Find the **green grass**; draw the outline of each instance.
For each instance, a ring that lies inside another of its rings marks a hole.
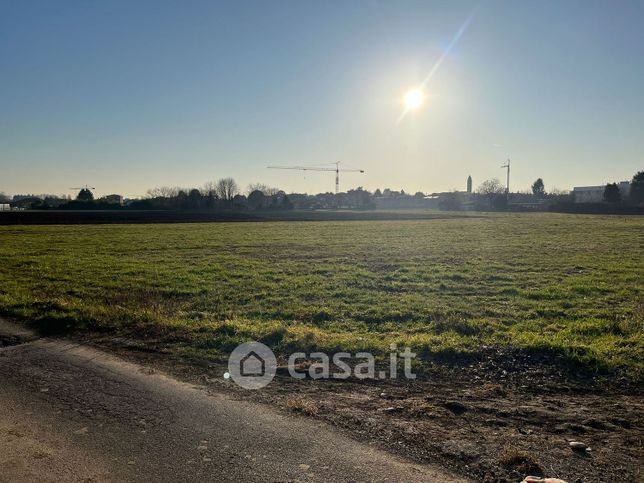
[[[457,356],[478,351],[482,345],[505,345],[551,352],[591,368],[623,372],[631,377],[642,378],[644,363],[644,218],[541,214],[505,214],[415,221],[290,222],[153,225],[22,226],[0,228],[0,315],[32,320],[46,331],[81,330],[100,331],[166,343],[177,349],[222,354],[243,340],[262,340],[283,353],[293,350],[370,350],[384,355],[390,343],[410,344],[423,355]]]

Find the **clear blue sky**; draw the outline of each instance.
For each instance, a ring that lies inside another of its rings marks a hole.
[[[540,175],[549,189],[629,179],[644,163],[644,1],[388,1],[89,1],[56,1],[0,0],[0,190],[9,193],[69,193],[68,188],[90,183],[101,194],[116,192],[135,197],[158,185],[198,186],[222,176],[233,176],[243,188],[250,182],[265,182],[289,191],[332,191],[333,174],[267,170],[265,166],[328,163],[338,160],[366,170],[365,174],[347,174],[341,178],[342,189],[358,186],[430,192],[464,187],[467,174],[473,175],[475,187],[488,177],[504,178],[500,166],[508,155],[513,161],[513,188],[525,189]],[[399,121],[404,93],[423,80],[470,14],[473,20],[425,88],[426,104]]]

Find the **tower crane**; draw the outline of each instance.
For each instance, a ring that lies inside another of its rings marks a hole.
[[[335,193],[338,194],[339,192],[339,172],[355,172],[364,173],[365,171],[361,169],[343,168],[339,167],[340,161],[330,164],[335,164],[335,168],[327,167],[318,167],[296,166],[268,166],[269,169],[283,169],[307,171],[332,171],[336,173],[335,180]]]

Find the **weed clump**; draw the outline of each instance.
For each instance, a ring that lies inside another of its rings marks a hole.
[[[543,468],[537,458],[533,455],[527,452],[514,449],[506,449],[500,453],[498,459],[501,464],[507,468],[515,471],[524,475],[528,475],[543,476]]]

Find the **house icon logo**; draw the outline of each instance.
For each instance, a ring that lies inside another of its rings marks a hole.
[[[262,377],[265,373],[266,369],[266,365],[264,359],[259,356],[255,351],[251,351],[241,359],[240,364],[240,372],[241,376],[246,377]]]
[[[244,388],[249,389],[258,389],[264,387],[270,383],[276,374],[277,362],[274,353],[265,345],[259,342],[254,341],[241,344],[235,348],[229,357],[228,366],[228,372],[223,376],[227,378],[230,377],[235,383]]]

